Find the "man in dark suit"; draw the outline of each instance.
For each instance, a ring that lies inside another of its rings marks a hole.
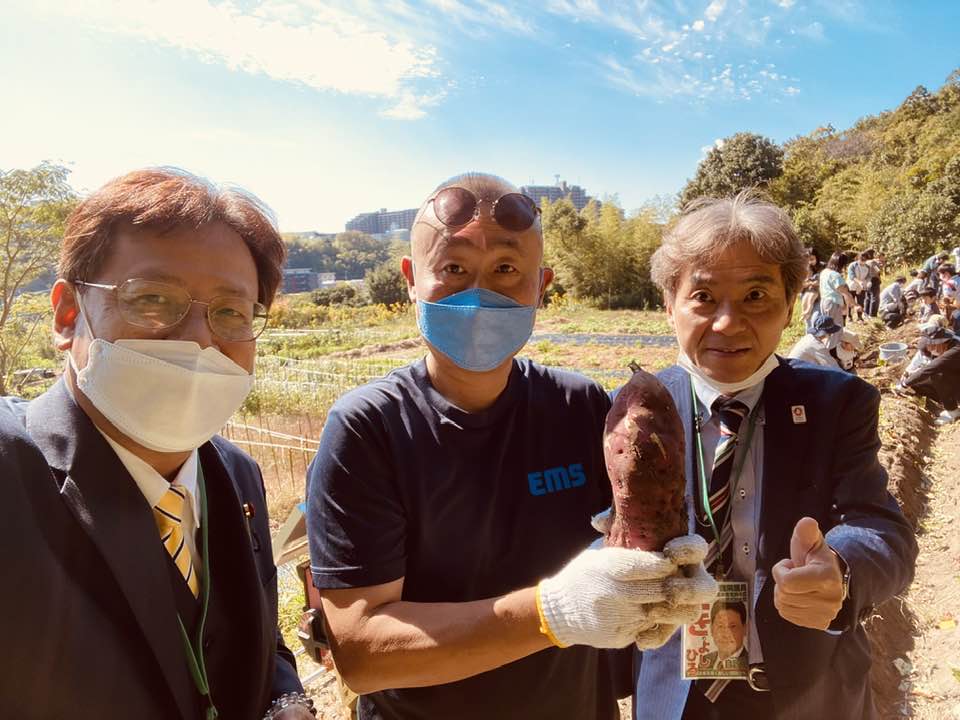
[[[732,199],[704,201],[688,208],[666,235],[652,262],[652,277],[662,289],[681,350],[679,363],[658,375],[672,395],[685,426],[690,527],[710,541],[706,567],[724,581],[747,584],[749,679],[729,681],[682,681],[680,632],[660,649],[637,654],[634,718],[664,720],[877,718],[869,687],[870,648],[860,621],[878,604],[904,589],[911,580],[917,549],[913,534],[886,488],[888,477],[878,461],[878,391],[852,375],[778,357],[774,354],[806,272],[806,255],[787,216],[775,206],[743,194]]]
[[[145,169],[111,181],[80,204],[69,219],[52,299],[56,346],[68,356],[63,378],[32,403],[0,398],[0,543],[5,549],[0,615],[5,660],[0,679],[0,717],[30,718],[248,719],[313,717],[290,654],[277,631],[277,592],[263,482],[255,461],[215,434],[242,402],[251,388],[255,343],[278,284],[284,255],[283,243],[257,200],[236,191],[223,191],[183,172]]]

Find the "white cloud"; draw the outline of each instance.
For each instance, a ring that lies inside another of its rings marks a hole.
[[[476,0],[474,5],[458,0],[425,0],[427,4],[442,12],[445,22],[453,21],[460,28],[473,36],[485,36],[490,30],[508,32],[525,35],[532,35],[535,31],[534,25],[521,15],[517,7],[509,7],[490,0]]]
[[[692,23],[692,27],[694,31],[700,32],[704,30],[705,24],[703,20],[699,19]]]
[[[704,12],[705,19],[711,22],[716,22],[725,9],[726,4],[726,0],[712,0]]]
[[[794,86],[788,86],[782,91],[789,96],[793,96],[799,94],[800,90]]]
[[[795,4],[796,0],[777,0],[776,4],[780,7],[784,9],[790,9]]]
[[[814,22],[796,29],[796,33],[814,41],[822,41],[824,38],[824,27],[820,22],[814,21]]]
[[[87,0],[81,3],[47,3],[48,12],[71,15],[77,22],[104,32],[126,36],[192,53],[204,61],[249,74],[261,74],[280,81],[301,83],[317,90],[368,96],[386,102],[390,108],[383,113],[390,117],[409,118],[422,117],[424,107],[437,103],[438,92],[423,91],[420,86],[438,83],[439,74],[436,47],[417,43],[386,23],[377,26],[364,17],[342,9],[331,2],[299,0],[267,0],[248,12],[232,1],[194,0]],[[403,10],[403,4],[394,3],[395,10]]]

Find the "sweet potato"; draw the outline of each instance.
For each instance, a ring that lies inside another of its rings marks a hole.
[[[653,375],[638,369],[618,394],[606,418],[604,437],[604,452],[606,465],[613,492],[613,511],[612,522],[605,541],[605,545],[659,551],[672,538],[689,533],[685,497],[684,430],[677,409],[668,391]]]

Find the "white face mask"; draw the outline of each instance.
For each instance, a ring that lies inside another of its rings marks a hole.
[[[744,390],[755,386],[764,381],[767,376],[780,365],[775,354],[771,354],[763,364],[753,374],[741,381],[730,383],[720,382],[708,376],[692,362],[692,361],[681,349],[678,360],[678,365],[683,368],[722,395],[730,396]]]
[[[72,353],[68,353],[69,362],[77,377],[78,387],[100,412],[125,435],[145,447],[158,452],[183,452],[197,448],[219,432],[244,401],[253,386],[254,376],[212,347],[202,349],[196,342],[186,341],[138,339],[109,342],[96,338],[89,346],[87,365],[82,369],[77,369]]]
[[[846,350],[839,344],[836,348],[836,353],[842,368],[849,369],[853,365],[856,354],[856,350]]]

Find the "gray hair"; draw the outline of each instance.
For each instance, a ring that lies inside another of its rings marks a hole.
[[[779,265],[788,302],[797,296],[808,273],[808,255],[797,234],[788,215],[779,207],[759,197],[751,190],[745,190],[730,198],[701,198],[687,205],[678,219],[664,234],[661,245],[651,258],[651,278],[669,301],[673,300],[683,271],[701,261],[713,262],[729,248],[743,241],[748,241],[764,262]]]

